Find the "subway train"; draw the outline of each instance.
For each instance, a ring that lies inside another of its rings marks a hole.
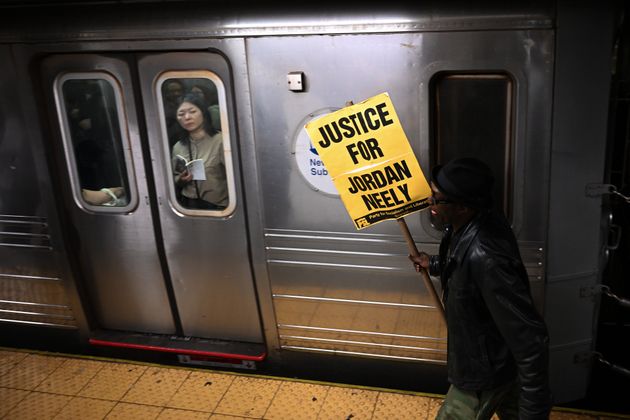
[[[390,220],[357,231],[303,126],[317,118],[381,93],[388,93],[423,172],[428,176],[432,167],[459,155],[475,156],[487,162],[495,174],[494,202],[506,215],[516,235],[537,309],[543,314],[550,333],[551,386],[557,403],[581,399],[587,391],[595,360],[602,278],[613,245],[610,206],[608,121],[615,34],[619,19],[618,3],[602,1],[443,2],[282,5],[240,2],[152,1],[0,1],[0,257],[0,344],[101,355],[127,353],[145,361],[161,356],[179,364],[289,374],[310,371],[319,378],[352,380],[353,373],[379,383],[445,384],[446,330],[436,304],[408,259],[409,250],[397,222]],[[225,169],[223,203],[206,208],[191,203],[177,182],[176,165],[189,165],[198,157],[189,148],[174,154],[183,130],[177,119],[178,105],[187,94],[204,101]],[[404,216],[418,249],[437,254],[442,227],[424,210]],[[431,279],[439,293],[439,278]]]

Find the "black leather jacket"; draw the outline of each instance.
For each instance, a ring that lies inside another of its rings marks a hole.
[[[474,391],[489,390],[505,384],[517,378],[521,388],[519,403],[519,417],[530,419],[547,418],[551,405],[551,396],[548,386],[548,334],[543,320],[534,307],[529,287],[528,277],[522,262],[514,234],[503,216],[492,212],[480,212],[469,223],[454,234],[449,247],[446,243],[439,248],[442,254],[450,249],[450,255],[431,256],[430,275],[440,275],[444,289],[443,297],[448,327],[448,378],[451,384],[462,389]]]

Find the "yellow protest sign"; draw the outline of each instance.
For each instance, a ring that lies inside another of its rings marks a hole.
[[[330,175],[350,216],[358,230],[384,220],[400,218],[410,213],[426,208],[431,191],[401,125],[388,93],[382,93],[357,104],[349,106],[324,116],[305,125],[305,129]]]

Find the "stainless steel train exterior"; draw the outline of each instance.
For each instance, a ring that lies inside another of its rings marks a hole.
[[[498,199],[513,225],[529,275],[534,298],[550,329],[552,385],[557,403],[582,397],[588,384],[598,306],[596,293],[605,259],[606,213],[602,206],[613,13],[603,2],[535,2],[508,4],[477,2],[420,2],[414,7],[383,3],[378,7],[332,5],[298,9],[205,2],[124,2],[4,4],[0,10],[0,187],[0,325],[7,343],[17,342],[20,336],[67,334],[81,348],[117,346],[176,353],[189,362],[228,360],[246,367],[308,361],[322,353],[330,360],[364,360],[368,368],[391,362],[418,375],[445,364],[445,328],[430,296],[407,259],[408,251],[398,225],[390,220],[357,232],[301,127],[315,117],[387,91],[425,174],[433,165],[457,154],[475,154],[491,162],[499,180]],[[167,85],[176,78],[186,90],[199,81],[214,88],[228,175],[229,204],[221,210],[194,210],[179,204],[172,178]],[[96,96],[96,113],[107,120],[102,141],[110,145],[118,184],[92,187],[124,187],[124,200],[109,206],[91,203],[85,196],[78,145],[80,136],[72,119]],[[405,218],[419,249],[436,253],[441,231],[423,210]]]

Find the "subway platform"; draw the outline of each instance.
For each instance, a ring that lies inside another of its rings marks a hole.
[[[26,420],[65,419],[88,420],[96,419],[221,420],[254,419],[328,419],[351,420],[365,419],[392,420],[434,419],[444,396],[386,389],[354,386],[204,369],[176,367],[116,359],[107,359],[0,347],[0,420]],[[550,419],[630,419],[630,415],[575,410],[554,407]]]

